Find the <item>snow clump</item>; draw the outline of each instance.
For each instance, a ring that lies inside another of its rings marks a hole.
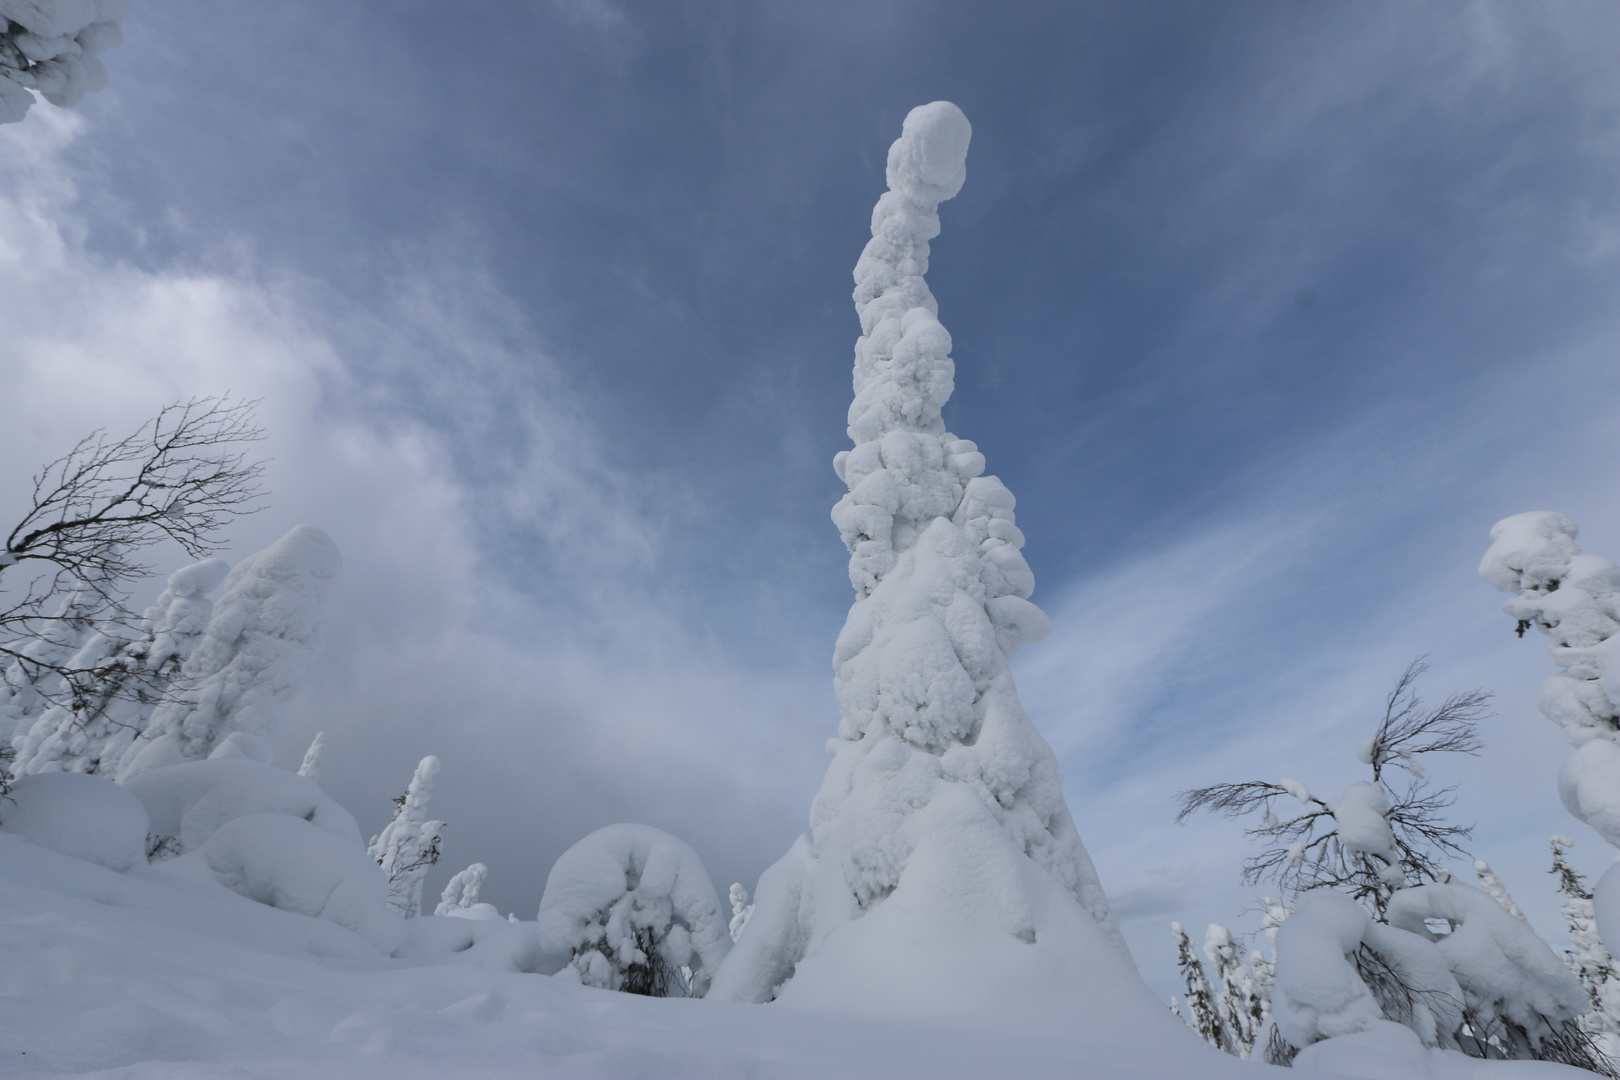
[[[240,817],[270,813],[297,818],[333,835],[361,851],[361,834],[355,818],[311,781],[263,762],[240,758],[222,758],[178,764],[144,772],[121,785],[146,808],[154,841],[171,836],[183,853],[199,849],[220,827]]]
[[[697,853],[683,841],[663,831],[645,825],[617,824],[600,829],[578,842],[559,858],[548,876],[538,915],[538,934],[543,959],[541,970],[592,986],[658,996],[702,996],[732,943],[716,891]],[[683,986],[682,967],[690,971],[690,986]]]
[[[98,56],[121,43],[119,20],[129,11],[129,0],[0,0],[0,123],[21,122],[33,103],[32,89],[54,105],[68,107],[76,106],[86,92],[98,92],[107,86],[107,73]]]

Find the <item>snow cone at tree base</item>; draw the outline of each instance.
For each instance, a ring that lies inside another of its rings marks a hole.
[[[811,810],[811,831],[761,877],[754,910],[709,993],[713,997],[879,1015],[950,1015],[1012,1028],[1071,1029],[1077,1021],[1139,1034],[1159,1016],[1168,1031],[1183,1031],[1139,979],[1064,801],[1055,757],[1020,707],[1007,659],[1025,642],[1043,638],[1051,624],[1029,599],[1034,584],[1014,519],[1014,497],[986,468],[976,445],[946,432],[940,411],[953,390],[952,342],[925,281],[931,239],[939,233],[938,204],[961,189],[971,128],[956,105],[939,101],[913,110],[888,155],[888,186],[872,215],[872,238],[856,266],[854,299],[864,335],[857,341],[849,433],[856,447],[837,456],[834,467],[850,489],[832,513],[851,555],[850,575],[857,597],[834,651],[835,685],[842,718],[827,776]]]

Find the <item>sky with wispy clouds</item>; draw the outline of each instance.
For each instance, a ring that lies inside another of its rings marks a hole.
[[[489,900],[530,915],[554,857],[589,829],[624,819],[662,826],[694,843],[719,884],[753,880],[803,829],[836,724],[829,655],[851,595],[831,522],[856,325],[848,295],[889,145],[910,106],[945,97],[975,124],[966,188],[943,209],[930,280],[955,343],[958,391],[945,416],[1012,489],[1053,636],[1016,660],[1025,705],[1060,755],[1076,817],[1150,983],[1172,990],[1169,920],[1256,927],[1238,827],[1220,819],[1173,826],[1175,792],[1222,779],[1297,777],[1326,792],[1359,778],[1352,752],[1405,663],[1427,652],[1430,697],[1479,686],[1498,694],[1482,757],[1433,765],[1487,857],[1549,936],[1559,932],[1545,837],[1570,831],[1580,866],[1600,871],[1605,849],[1557,805],[1561,737],[1533,708],[1547,663],[1540,641],[1519,639],[1474,570],[1495,519],[1553,508],[1580,522],[1588,551],[1620,557],[1620,10],[1607,0],[1415,4],[922,2],[284,2],[260,6],[136,0],[105,90],[69,114],[43,104],[0,138],[0,506],[17,505],[30,470],[94,427],[131,428],[171,399],[223,391],[263,398],[272,507],[236,530],[228,557],[241,557],[301,521],[330,531],[347,559],[310,685],[274,739],[285,761],[326,730],[325,785],[375,831],[422,754],[445,760],[433,808],[448,821],[445,871],[486,861]]]

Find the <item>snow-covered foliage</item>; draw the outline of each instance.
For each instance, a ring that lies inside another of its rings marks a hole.
[[[732,943],[716,891],[695,850],[666,832],[644,825],[618,824],[599,829],[574,845],[557,860],[548,876],[537,919],[543,970],[592,986],[652,996],[703,996]],[[689,986],[682,969],[690,971]]]
[[[128,12],[130,0],[0,0],[0,124],[22,120],[34,101],[29,91],[36,91],[54,106],[69,107],[76,105],[86,92],[100,91],[107,86],[107,73],[98,56],[122,42],[118,20]]]
[[[0,642],[16,654],[6,666],[0,686],[0,733],[14,749],[19,746],[38,720],[68,690],[60,670],[68,667],[73,657],[96,631],[96,625],[105,608],[105,596],[102,590],[79,581],[63,595],[60,603],[47,619],[41,620],[36,633],[23,640]]]
[[[404,940],[404,928],[399,914],[391,906],[387,879],[356,844],[299,818],[277,812],[236,817],[211,833],[200,852],[213,876],[221,884],[246,898],[280,909],[330,921],[356,932],[385,954],[391,954]]]
[[[319,780],[321,762],[324,750],[324,732],[317,732],[306,751],[298,770],[299,775],[315,781]]]
[[[389,902],[408,919],[420,915],[422,890],[427,871],[438,862],[443,822],[428,819],[426,811],[434,780],[442,765],[437,757],[430,755],[420,761],[404,795],[397,797],[395,814],[387,826],[370,841],[366,851],[382,869],[388,881]]]
[[[1544,681],[1539,702],[1542,713],[1561,727],[1575,750],[1565,764],[1559,778],[1560,795],[1570,812],[1600,833],[1612,845],[1620,847],[1620,679],[1620,567],[1606,558],[1583,554],[1576,542],[1578,527],[1563,514],[1532,511],[1504,519],[1491,528],[1492,543],[1479,566],[1480,577],[1500,591],[1516,594],[1502,608],[1514,620],[1520,637],[1531,626],[1548,635],[1548,654],[1559,671]]]
[[[79,674],[72,694],[64,695],[41,715],[17,743],[18,755],[14,770],[19,775],[55,771],[112,773],[161,702],[185,689],[180,670],[209,624],[213,606],[207,595],[222,581],[229,567],[222,559],[210,558],[173,572],[155,603],[146,610],[134,640],[126,640],[117,623],[108,623],[91,632],[82,647],[66,663]]]
[[[482,863],[475,863],[452,876],[442,892],[440,901],[433,912],[435,916],[444,916],[479,905],[479,895],[489,869]]]
[[[144,772],[120,785],[145,806],[154,846],[169,837],[177,853],[198,850],[216,830],[236,818],[269,813],[296,817],[332,834],[358,849],[362,838],[354,817],[309,780],[263,762],[238,758],[220,758],[169,766]]]
[[[1029,600],[1035,580],[1022,556],[1012,494],[986,468],[977,446],[946,431],[940,412],[954,387],[951,341],[926,282],[930,239],[939,232],[938,204],[961,189],[971,128],[956,105],[939,101],[912,110],[887,158],[888,189],[872,213],[872,237],[856,266],[854,300],[860,323],[848,431],[855,448],[837,454],[833,466],[849,490],[832,514],[847,547],[856,597],[832,659],[841,720],[828,773],[810,811],[811,833],[759,879],[754,912],[715,983],[714,995],[744,1001],[871,1002],[875,1009],[914,1008],[920,986],[944,998],[972,983],[972,995],[1022,999],[1041,993],[1047,1009],[1092,980],[1139,986],[1102,890],[1063,798],[1055,756],[1021,709],[1007,660],[1025,642],[1043,638],[1051,624]],[[1071,973],[1044,988],[1015,974],[1021,964],[1049,964]],[[1116,1005],[1164,1014],[1144,990],[1116,997]]]
[[[1279,928],[1272,1013],[1282,1038],[1300,1049],[1325,1039],[1374,1030],[1385,1020],[1408,1026],[1425,1046],[1463,1050],[1481,1058],[1492,1054],[1567,1062],[1589,1068],[1603,1065],[1576,1020],[1589,1007],[1580,985],[1529,927],[1481,889],[1449,882],[1401,889],[1389,900],[1387,924],[1372,919],[1362,907],[1340,893],[1320,889],[1308,893],[1290,919]]]
[[[1561,909],[1569,932],[1570,947],[1564,954],[1565,963],[1587,992],[1592,1010],[1580,1019],[1583,1029],[1597,1038],[1610,1058],[1620,1056],[1620,965],[1605,946],[1598,932],[1592,895],[1581,876],[1569,864],[1563,852],[1574,844],[1569,837],[1553,836],[1550,843],[1553,865],[1551,872],[1558,878],[1558,890],[1567,898]]]
[[[235,730],[258,735],[273,726],[286,700],[292,696],[317,647],[319,614],[326,592],[341,567],[341,558],[333,541],[322,531],[306,525],[295,527],[268,548],[244,559],[230,572],[203,637],[182,667],[185,687],[158,706],[147,729],[124,756],[117,772],[121,780],[150,768],[207,757],[221,740]]]
[[[1452,695],[1437,707],[1427,708],[1412,687],[1426,668],[1420,659],[1409,665],[1386,700],[1385,714],[1375,730],[1355,747],[1357,759],[1370,768],[1371,780],[1350,783],[1337,798],[1317,796],[1299,779],[1226,783],[1182,793],[1178,821],[1199,810],[1213,810],[1231,817],[1258,815],[1261,821],[1245,833],[1267,845],[1244,864],[1244,877],[1251,885],[1270,878],[1293,892],[1325,887],[1346,889],[1380,913],[1394,891],[1408,884],[1447,880],[1444,858],[1462,853],[1457,841],[1469,834],[1470,828],[1446,823],[1442,812],[1451,804],[1452,788],[1428,790],[1422,757],[1436,752],[1475,754],[1482,745],[1474,732],[1490,696],[1480,691]],[[1283,818],[1275,811],[1278,800],[1298,802],[1304,809]],[[1407,774],[1407,782],[1397,787],[1395,765]]]
[[[138,800],[109,780],[72,774],[55,773],[26,776],[12,784],[6,800],[0,803],[0,831],[15,834],[37,845],[123,873],[146,862],[148,816]]]

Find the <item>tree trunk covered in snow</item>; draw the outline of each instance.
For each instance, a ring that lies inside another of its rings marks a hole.
[[[854,301],[860,321],[848,431],[855,448],[838,454],[833,465],[850,490],[832,512],[847,547],[856,599],[834,653],[835,688],[842,718],[825,781],[811,808],[811,832],[760,879],[754,911],[711,994],[741,1000],[831,1001],[856,990],[878,998],[887,983],[857,974],[863,959],[880,953],[896,994],[950,993],[945,984],[994,981],[1003,948],[1008,963],[1041,963],[1063,955],[1074,983],[1139,982],[1064,800],[1055,756],[1021,709],[1007,660],[1022,644],[1045,636],[1050,621],[1028,598],[1034,588],[1009,490],[989,475],[977,446],[946,431],[940,412],[954,388],[951,343],[924,278],[940,202],[955,195],[963,183],[970,126],[956,105],[937,102],[912,110],[888,156],[888,191],[873,210],[871,239],[856,266]]]

